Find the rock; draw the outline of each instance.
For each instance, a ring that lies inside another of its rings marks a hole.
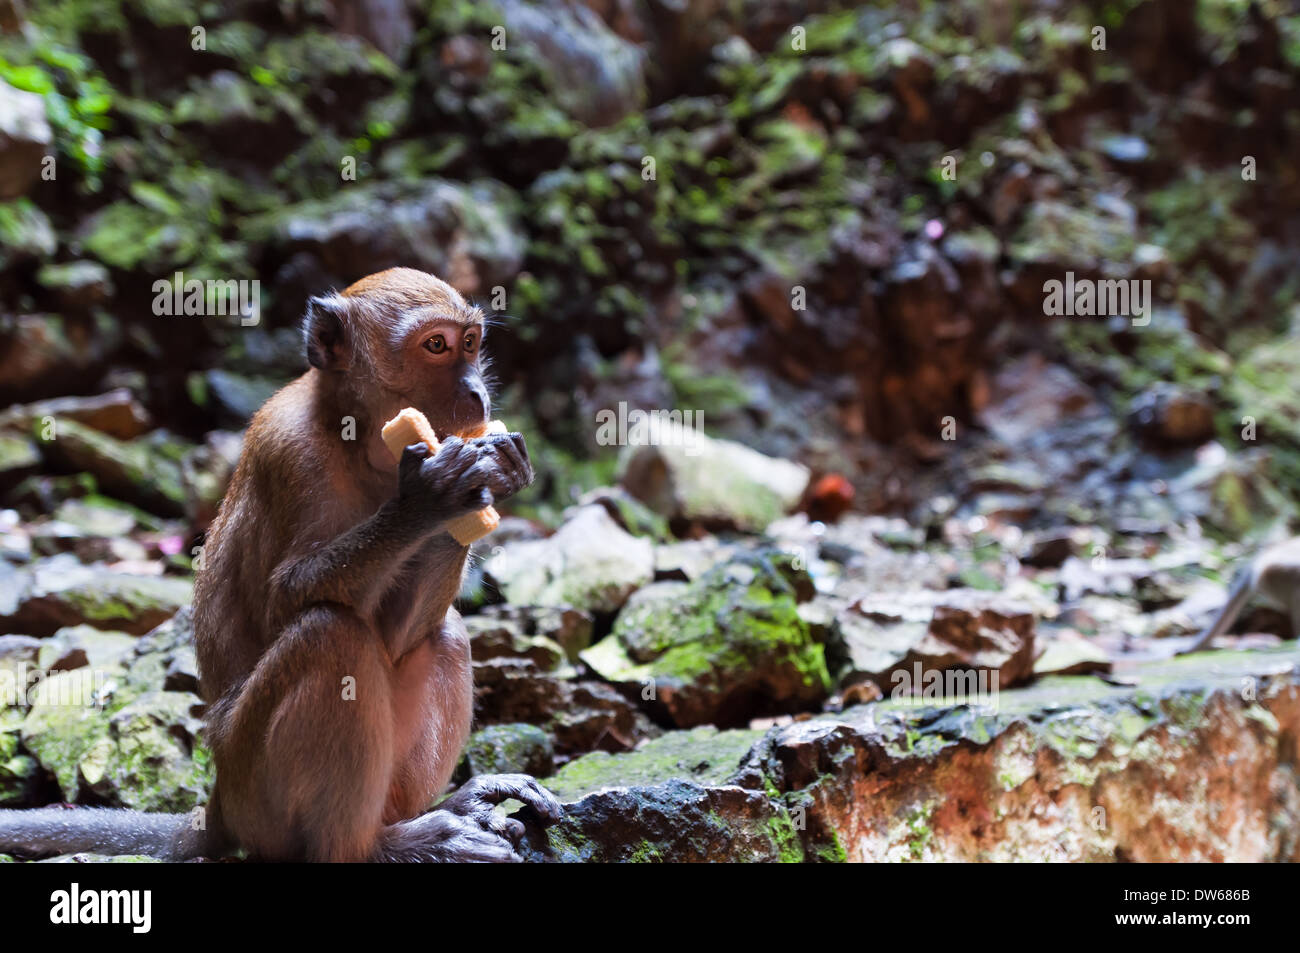
[[[1020,560],[1027,565],[1040,568],[1052,568],[1059,567],[1073,555],[1076,547],[1075,532],[1068,528],[1063,528],[1035,533],[1027,542],[1026,548]]]
[[[646,536],[658,541],[665,541],[672,538],[667,521],[621,487],[599,487],[582,495],[578,501],[579,505],[599,504],[604,507],[611,517],[625,530],[635,536]]]
[[[91,689],[104,690],[89,668],[55,674],[42,683],[37,699],[22,722],[22,743],[57,780],[66,801],[92,796],[101,803],[144,810],[183,812],[206,800],[211,781],[209,756],[198,744],[200,699],[190,693],[157,691],[137,693],[124,689],[108,693],[106,706],[69,704],[59,700]]]
[[[864,680],[874,681],[887,695],[921,694],[936,673],[959,672],[972,676],[996,675],[992,690],[1004,689],[1026,681],[1032,673],[1035,650],[1034,639],[1035,619],[1031,608],[999,595],[972,589],[940,591],[920,591],[888,597],[874,596],[861,599],[835,617],[831,638],[844,658],[842,678],[846,683]]]
[[[707,536],[701,539],[680,541],[656,546],[654,552],[656,580],[672,580],[689,581],[697,579],[709,570],[734,558],[739,551],[735,546],[724,542],[713,536]]]
[[[656,583],[638,592],[619,613],[610,635],[580,655],[602,677],[636,693],[682,728],[704,723],[739,724],[758,714],[800,710],[820,703],[830,691],[823,646],[814,643],[796,608],[797,591],[790,578],[808,577],[791,569],[789,559],[778,555],[718,566],[693,583],[670,581]]]
[[[0,628],[41,636],[52,635],[58,628],[86,623],[98,628],[142,634],[166,619],[192,599],[192,583],[187,579],[135,575],[82,565],[68,554],[39,560],[15,579],[10,600],[0,600]]]
[[[34,441],[26,435],[10,431],[0,431],[0,489],[9,489],[37,471],[41,459],[39,451]]]
[[[24,405],[13,406],[0,413],[0,427],[10,426],[30,432],[33,427],[39,427],[46,417],[55,418],[56,422],[71,420],[122,441],[133,440],[150,430],[153,425],[148,413],[128,388],[118,388],[100,395],[85,397],[79,396],[59,397]]]
[[[22,524],[20,514],[14,509],[0,509],[0,562],[7,564],[21,564],[29,562],[32,556],[30,534]]]
[[[202,374],[203,389],[208,407],[226,423],[234,426],[243,427],[263,404],[284,384],[283,380],[264,377],[255,377],[213,367]]]
[[[37,279],[40,284],[54,293],[61,312],[87,315],[96,307],[106,304],[115,292],[108,268],[98,262],[87,260],[80,260],[66,263],[44,265],[37,274]]]
[[[667,518],[701,522],[705,526],[731,528],[753,532],[760,531],[798,504],[811,478],[808,469],[797,463],[769,457],[738,443],[709,437],[701,432],[667,424],[660,443],[643,446],[628,445],[620,455],[620,482],[633,495]]]
[[[567,678],[540,671],[527,660],[497,658],[475,664],[475,718],[479,724],[528,722],[542,728],[554,739],[556,753],[562,755],[596,750],[628,751],[644,738],[656,736],[660,732],[636,707],[611,687],[600,682]]]
[[[546,843],[526,851],[526,859],[535,861],[586,862],[797,862],[803,859],[803,852],[789,814],[765,795],[733,785],[707,787],[670,777],[655,786],[610,789],[591,794],[567,808],[565,819],[548,830]]]
[[[635,45],[614,34],[594,11],[580,2],[565,0],[559,3],[543,4],[518,0],[501,0],[502,22],[509,24],[511,41],[517,36],[530,55],[538,60],[544,74],[551,78],[554,94],[559,104],[569,115],[588,126],[609,125],[644,106],[646,92],[643,70],[644,53]]]
[[[204,443],[187,450],[180,460],[180,474],[186,500],[186,514],[191,523],[205,528],[214,519],[236,468],[243,445],[242,433],[218,430],[207,432]]]
[[[478,615],[468,616],[465,621],[471,635],[473,656],[476,660],[505,656],[530,657],[543,670],[552,668],[566,657],[571,661],[576,661],[579,653],[590,644],[593,628],[593,619],[590,613],[568,607],[498,605],[485,607]]]
[[[485,575],[510,604],[575,608],[595,612],[616,611],[636,589],[652,581],[654,567],[652,544],[646,539],[632,536],[616,524],[601,505],[581,506],[550,538],[505,544],[484,563]]]
[[[36,759],[19,751],[20,737],[17,730],[2,730],[0,734],[0,806],[11,807],[29,806],[35,792],[39,778],[40,766]]]
[[[534,636],[526,634],[522,625],[516,620],[495,615],[478,614],[466,617],[465,622],[470,636],[472,659],[477,662],[484,662],[496,658],[525,659],[540,671],[547,672],[557,668],[565,660],[565,653],[559,644],[543,636]]]
[[[42,262],[53,256],[59,244],[53,224],[44,211],[27,199],[23,198],[8,204],[0,204],[0,268]],[[57,320],[51,315],[30,315],[19,319],[21,325],[41,324],[46,320]],[[30,326],[19,329],[31,332]]]
[[[46,671],[65,671],[83,667],[97,668],[110,667],[133,654],[136,646],[136,638],[125,633],[100,630],[88,625],[80,625],[61,628],[48,638],[41,641],[37,662],[40,668]]]
[[[124,507],[110,505],[97,501],[74,499],[62,502],[54,514],[54,519],[73,527],[86,537],[114,537],[126,535],[137,527],[137,521],[133,514]]]
[[[80,498],[96,493],[95,479],[90,474],[80,473],[73,475],[52,476],[36,475],[26,478],[7,495],[7,501],[27,513],[50,514],[56,511],[59,504],[66,499]]]
[[[1108,652],[1072,630],[1064,629],[1053,632],[1044,639],[1045,645],[1042,653],[1034,663],[1033,672],[1035,676],[1056,675],[1068,675],[1109,672],[1112,668],[1112,663]]]
[[[104,491],[116,497],[163,515],[178,516],[184,514],[186,498],[180,466],[156,445],[144,440],[122,441],[69,419],[57,421],[54,438],[41,444],[49,460],[59,467],[91,473]]]
[[[397,64],[403,61],[414,40],[410,6],[403,0],[339,0],[324,8],[332,26],[341,33],[350,33],[363,37]]]
[[[199,688],[198,666],[196,653],[192,645],[186,644],[176,648],[167,656],[163,689],[168,692],[186,692],[198,694]]]
[[[0,668],[10,668],[19,664],[35,664],[41,647],[46,641],[31,636],[11,635],[0,635]]]
[[[1206,395],[1188,390],[1166,382],[1159,382],[1133,399],[1129,414],[1129,424],[1139,436],[1157,447],[1173,447],[1198,445],[1214,437],[1214,405]]]
[[[88,852],[81,852],[33,861],[34,863],[51,864],[67,864],[71,863],[80,864],[97,864],[108,863],[112,864],[157,863],[165,863],[165,861],[147,855],[137,854],[107,855]]]
[[[53,154],[53,135],[46,116],[44,99],[40,94],[17,89],[0,79],[0,202],[7,202],[22,196],[40,177],[44,156]]]
[[[55,394],[84,382],[85,375],[100,371],[106,358],[121,338],[116,325],[90,325],[60,316],[43,314],[14,316],[0,315],[0,404]],[[0,267],[4,266],[3,242],[0,242]]]
[[[1207,525],[1232,539],[1266,538],[1295,514],[1295,504],[1277,485],[1269,451],[1263,447],[1235,450],[1230,454],[1219,442],[1209,442],[1196,450],[1194,464],[1184,469],[1169,481],[1167,487],[1168,506],[1183,516],[1194,515]]]
[[[1133,670],[1137,686],[1110,686],[1091,678],[1053,677],[1027,689],[1001,693],[994,715],[967,709],[902,713],[887,702],[776,730],[767,740],[772,747],[752,760],[755,770],[776,773],[775,787],[796,794],[808,810],[807,840],[838,844],[847,860],[1006,861],[1012,860],[1231,861],[1294,860],[1298,846],[1284,834],[1300,811],[1294,785],[1278,778],[1283,756],[1277,741],[1299,715],[1300,685],[1292,667],[1300,655],[1292,651],[1244,653],[1145,665]],[[1241,685],[1254,685],[1258,701],[1242,699]],[[988,819],[973,828],[970,817]]]
[[[597,752],[577,759],[543,782],[565,805],[565,818],[533,841],[527,859],[569,862],[630,862],[797,861],[803,859],[803,851],[789,813],[774,798],[727,782],[760,732],[746,731],[719,732],[705,726],[688,732],[673,732],[628,754],[614,755]]]
[[[161,688],[167,691],[197,691],[190,683],[197,683],[197,667],[194,649],[192,608],[186,604],[171,617],[143,636],[137,639],[134,658],[126,660],[126,683],[136,691],[149,691]]]
[[[185,655],[193,666],[191,613],[188,606],[141,639],[81,627],[61,630],[52,639],[26,640],[22,637],[5,637],[8,653],[0,645],[0,679],[4,676],[8,659],[30,665],[39,651],[42,663],[62,669],[86,656],[81,666],[27,678],[30,686],[18,707],[0,708],[0,756],[6,752],[7,737],[18,737],[32,765],[0,759],[0,799],[34,766],[37,777],[47,771],[57,782],[62,800],[164,811],[185,811],[206,800],[211,781],[210,757],[199,740],[201,701],[191,690],[160,690]],[[24,806],[34,806],[38,793],[28,787]]]
[[[1017,445],[1071,417],[1097,411],[1097,406],[1091,391],[1064,367],[1047,364],[1041,355],[1033,354],[1004,366],[994,378],[989,404],[981,413],[981,421],[1000,440],[1010,445]]]
[[[1290,774],[1291,750],[1300,727],[1300,649],[1207,654],[1132,667],[1133,685],[1110,685],[1091,677],[1053,676],[1031,687],[1001,692],[992,708],[919,709],[892,701],[864,705],[769,730],[673,732],[631,753],[580,757],[543,782],[564,802],[566,818],[548,832],[529,831],[529,858],[535,860],[1079,861],[1198,862],[1296,861],[1300,847],[1290,833],[1300,821],[1300,795]]]
[[[554,754],[550,737],[541,729],[524,722],[489,726],[473,733],[466,745],[464,752],[468,776],[484,774],[522,773],[543,777],[552,771]]]
[[[467,185],[428,178],[413,186],[390,183],[349,187],[329,199],[302,203],[277,211],[257,227],[283,248],[286,257],[299,252],[311,252],[321,263],[325,271],[350,280],[394,266],[412,267],[438,274],[465,295],[489,295],[495,285],[509,285],[521,268],[524,254],[524,235],[518,221],[514,194],[500,184],[486,179]]]

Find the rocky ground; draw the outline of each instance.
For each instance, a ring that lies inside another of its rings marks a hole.
[[[1179,464],[1137,453],[1133,463],[1161,464],[1170,489],[1158,495],[1186,524],[1149,512],[1168,532],[1072,525],[1026,534],[1021,513],[1048,511],[1047,475],[1024,448],[1019,477],[1009,465],[975,464],[991,447],[973,448],[948,512],[924,523],[846,513],[830,524],[783,513],[803,499],[809,472],[783,460],[747,469],[748,447],[710,438],[692,455],[672,447],[628,449],[623,455],[624,484],[590,491],[548,536],[516,517],[483,543],[464,597],[475,659],[476,727],[458,776],[521,770],[543,777],[570,808],[564,824],[530,840],[536,860],[845,860],[969,859],[1294,860],[1300,851],[1300,787],[1295,774],[1300,733],[1300,655],[1276,634],[1286,623],[1259,610],[1216,652],[1170,660],[1225,597],[1222,572],[1234,552],[1197,531],[1235,477],[1221,444],[1207,442]],[[0,675],[31,679],[30,705],[0,709],[0,799],[17,806],[63,801],[177,811],[202,803],[211,780],[189,626],[190,580],[173,569],[178,526],[130,506],[89,494],[65,500],[52,515],[23,520],[6,510],[3,605]],[[1106,422],[1077,400],[1053,420],[1030,394],[1030,379],[1064,386],[1063,370],[1016,368],[1017,397],[991,417],[1010,430],[1017,419],[1078,466],[1106,449],[1077,441],[1077,428]],[[976,679],[931,687],[926,679],[955,670]],[[92,692],[97,705],[68,706],[76,691]],[[1133,488],[1111,482],[1098,488],[1119,495]]]
[[[0,805],[79,803],[184,811],[203,801],[211,781],[187,619],[196,561],[253,409],[303,365],[295,324],[307,295],[397,263],[435,270],[501,317],[489,340],[501,386],[498,415],[526,433],[541,479],[477,553],[462,601],[475,646],[476,731],[458,776],[518,769],[542,776],[570,808],[561,827],[529,839],[535,859],[1297,859],[1300,810],[1296,652],[1287,619],[1255,605],[1215,653],[1170,660],[1221,604],[1233,568],[1262,542],[1294,530],[1300,467],[1297,150],[1300,19],[1271,4],[1153,2],[905,5],[680,3],[654,17],[643,3],[435,5],[425,19],[348,20],[363,5],[66,3],[31,13],[0,0],[0,679],[33,690],[0,706]],[[259,323],[153,314],[152,281],[175,273],[264,281]],[[1043,315],[1043,281],[1077,276],[1152,280],[1151,322]],[[711,438],[690,448],[600,446],[594,415],[618,404],[697,409]],[[896,695],[951,670],[973,673],[978,694],[949,689],[920,706]],[[497,55],[490,29],[504,22],[513,41]],[[355,159],[356,177],[339,182],[340,157]]]

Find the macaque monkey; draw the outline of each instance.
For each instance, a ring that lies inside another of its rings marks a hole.
[[[556,799],[525,775],[476,776],[430,812],[431,801],[446,788],[471,726],[472,678],[467,632],[453,603],[462,582],[468,551],[444,530],[449,522],[511,496],[531,483],[533,473],[523,437],[516,432],[463,440],[455,434],[477,431],[490,419],[490,400],[480,371],[484,316],[435,276],[401,267],[372,275],[344,290],[310,300],[304,324],[309,370],[269,399],[249,425],[242,456],[206,542],[195,594],[195,632],[208,742],[217,776],[204,831],[194,831],[190,816],[82,808],[0,812],[0,850],[39,853],[97,850],[150,853],[172,859],[217,854],[237,845],[262,860],[353,861],[514,861],[524,825],[492,811],[504,799],[518,799],[547,824],[561,817]],[[436,456],[423,443],[407,446],[397,462],[381,440],[381,426],[407,406],[423,411],[440,439]]]
[[[1209,647],[1213,640],[1229,630],[1244,607],[1252,597],[1258,595],[1278,609],[1289,614],[1293,636],[1300,636],[1300,537],[1275,545],[1264,550],[1236,574],[1227,602],[1213,623],[1203,632],[1192,646],[1179,654],[1194,652]]]

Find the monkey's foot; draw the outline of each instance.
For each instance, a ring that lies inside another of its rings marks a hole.
[[[398,862],[465,862],[508,863],[522,861],[518,849],[526,828],[522,822],[498,815],[493,807],[509,799],[519,800],[535,813],[543,826],[557,822],[564,815],[559,801],[528,775],[512,774],[473,777],[429,814],[389,827],[382,852],[383,859]]]

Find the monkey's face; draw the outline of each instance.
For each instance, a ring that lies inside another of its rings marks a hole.
[[[410,269],[391,269],[360,280],[343,292],[311,299],[305,327],[308,359],[342,395],[349,395],[369,421],[374,440],[372,463],[391,462],[378,436],[378,428],[405,407],[415,407],[425,415],[440,438],[481,428],[490,419],[491,403],[483,377],[484,318],[480,310],[467,304],[455,289],[431,275]]]
[[[491,404],[481,371],[480,358],[484,329],[481,314],[468,312],[455,318],[436,313],[418,316],[401,344],[403,376],[396,392],[405,406],[413,406],[422,411],[442,440],[449,435],[480,429],[490,418]]]

